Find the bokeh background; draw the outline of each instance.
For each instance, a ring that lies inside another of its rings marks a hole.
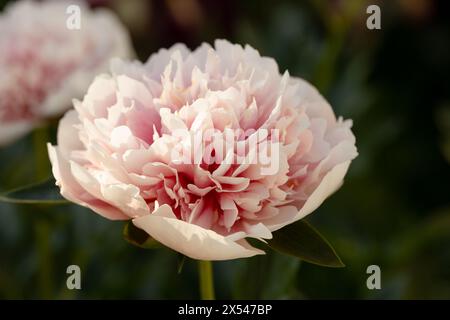
[[[450,298],[450,85],[450,9],[447,1],[419,0],[375,1],[332,1],[318,0],[296,1],[243,1],[157,0],[102,1],[90,1],[92,6],[106,6],[115,11],[130,31],[138,57],[143,62],[159,48],[183,41],[192,49],[205,41],[210,43],[217,37],[243,44],[249,43],[265,55],[274,57],[282,70],[309,80],[327,97],[337,114],[352,119],[360,155],[353,163],[343,187],[308,218],[332,243],[346,265],[343,269],[330,269],[299,262],[294,258],[271,253],[264,257],[214,263],[217,298],[311,299],[316,298],[378,298],[383,299]],[[0,205],[0,298],[96,299],[101,298],[199,298],[196,262],[187,261],[181,274],[177,274],[178,255],[168,250],[141,250],[126,243],[121,236],[123,223],[108,221],[84,208],[73,205],[51,206]],[[12,146],[0,149],[0,192],[34,181],[50,174],[43,137],[55,140],[56,122],[48,124],[50,129],[38,129]],[[66,289],[66,267],[72,264],[80,265],[82,272],[82,291]],[[371,263],[381,267],[381,290],[368,290],[366,269]],[[368,30],[366,9],[372,3],[381,7],[381,30]],[[0,1],[0,10],[9,1]]]

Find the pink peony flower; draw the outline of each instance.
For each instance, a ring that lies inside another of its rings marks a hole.
[[[69,108],[73,97],[81,97],[96,75],[107,70],[110,58],[116,56],[125,58],[130,56],[132,51],[128,35],[116,17],[106,10],[92,11],[80,1],[49,1],[45,2],[19,1],[8,6],[0,17],[0,145],[7,144],[30,130],[44,118],[61,114]],[[69,29],[66,25],[71,13],[66,11],[70,5],[77,5],[80,9],[80,29]]]
[[[242,47],[219,39],[213,48],[206,43],[191,53],[184,45],[176,45],[151,56],[146,63],[113,61],[110,74],[98,76],[90,87],[83,101],[74,101],[75,110],[69,111],[61,121],[58,134],[58,146],[48,146],[54,174],[63,196],[69,200],[90,208],[107,219],[133,219],[133,223],[163,244],[192,258],[207,260],[222,260],[253,256],[264,252],[249,245],[245,238],[270,239],[273,232],[304,217],[313,211],[340,186],[352,159],[357,156],[354,137],[350,129],[352,121],[336,119],[330,106],[314,87],[301,79],[280,73],[274,59],[260,56],[251,46]],[[262,161],[264,153],[271,161]]]

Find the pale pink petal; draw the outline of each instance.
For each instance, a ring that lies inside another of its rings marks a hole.
[[[250,247],[245,247],[211,230],[208,230],[192,224],[177,219],[169,206],[163,205],[151,214],[133,219],[133,224],[147,232],[152,237],[166,246],[183,254],[191,258],[201,260],[226,260],[249,257],[260,254],[264,254],[264,252],[258,249]]]

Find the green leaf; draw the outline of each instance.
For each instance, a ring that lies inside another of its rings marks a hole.
[[[307,262],[328,267],[343,267],[345,266],[333,248],[325,238],[305,220],[300,220],[273,233],[273,239],[268,241],[268,245],[273,249],[280,252],[297,257]]]
[[[125,240],[131,244],[140,248],[147,249],[153,249],[163,247],[160,243],[151,237],[143,230],[136,227],[132,222],[133,221],[128,221],[125,225],[123,231],[123,236]]]
[[[49,178],[44,181],[36,183],[22,187],[0,194],[0,201],[3,202],[21,204],[62,204],[69,202],[61,196],[59,189],[55,184],[55,180],[53,178]]]

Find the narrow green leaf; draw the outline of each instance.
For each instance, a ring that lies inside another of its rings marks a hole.
[[[69,202],[61,196],[59,189],[55,184],[55,180],[53,178],[49,178],[44,181],[36,183],[22,187],[0,194],[0,202],[14,203],[19,204],[62,204]]]
[[[328,267],[343,267],[345,266],[335,251],[326,239],[314,228],[310,224],[304,220],[300,220],[273,233],[273,239],[268,241],[268,245],[275,250],[290,255],[295,256],[307,262]]]
[[[135,246],[145,249],[153,249],[163,247],[160,243],[151,237],[143,230],[136,227],[132,222],[133,221],[128,221],[125,225],[123,231],[123,236],[126,241]]]

